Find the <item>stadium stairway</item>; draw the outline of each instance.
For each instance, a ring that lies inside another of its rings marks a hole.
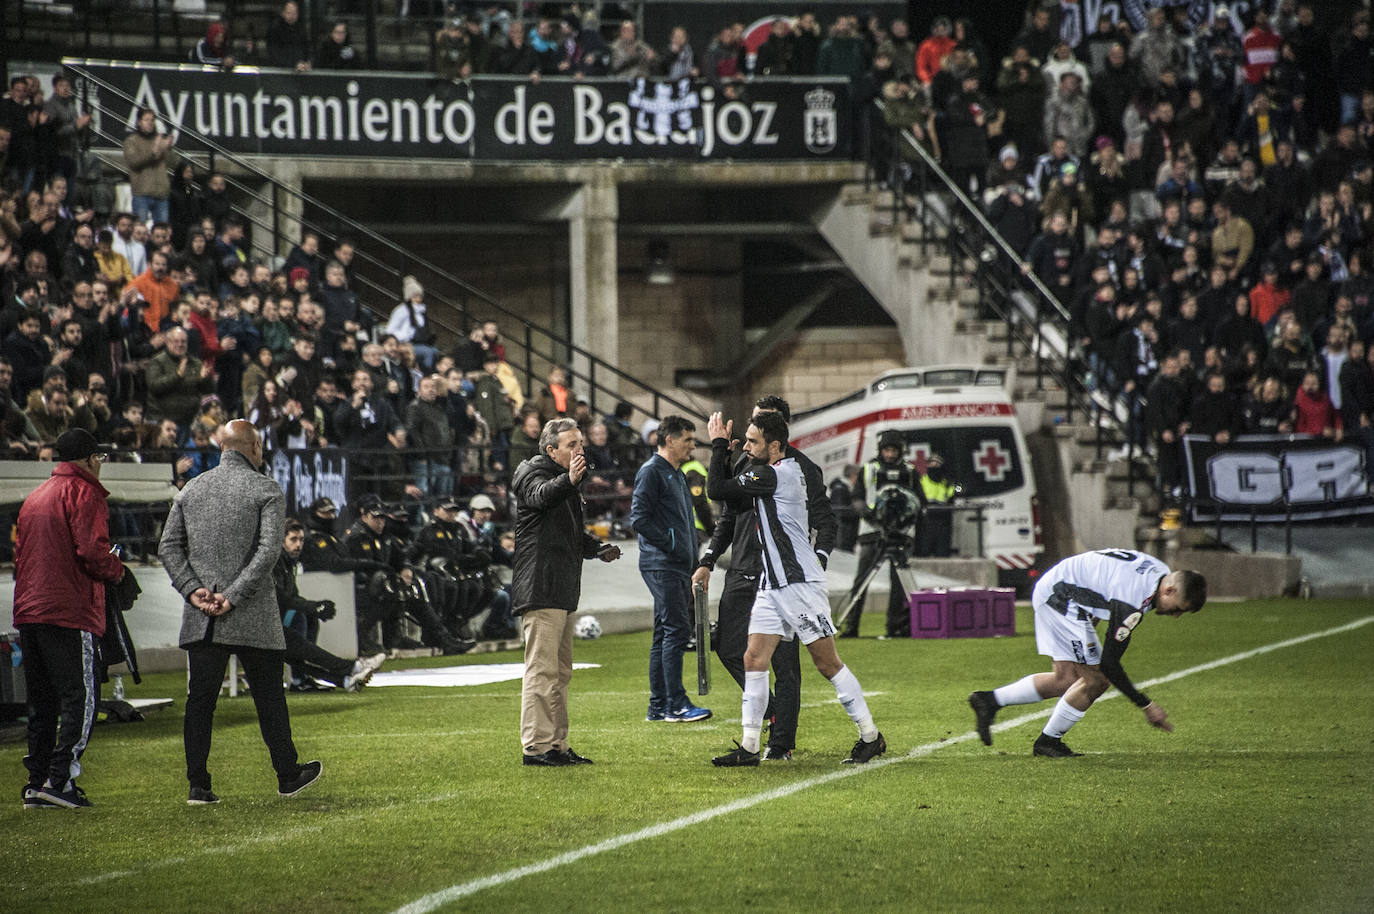
[[[976,363],[1009,368],[1008,388],[1017,402],[1019,420],[1030,447],[1041,500],[1046,549],[1048,554],[1067,554],[1107,543],[1151,544],[1158,533],[1159,495],[1153,490],[1153,469],[1138,455],[1133,469],[1124,459],[1107,459],[1122,444],[1120,436],[1109,428],[1093,425],[1080,411],[1069,417],[1067,392],[1052,376],[1038,376],[1035,349],[999,319],[986,319],[973,271],[984,266],[950,253],[941,232],[926,238],[927,228],[918,220],[893,219],[893,192],[851,184],[817,220],[820,231],[851,270],[893,317],[905,342],[909,364]]]

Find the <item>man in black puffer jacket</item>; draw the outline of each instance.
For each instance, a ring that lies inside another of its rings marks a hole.
[[[609,562],[621,557],[619,548],[602,542],[585,532],[581,488],[587,469],[581,433],[574,419],[560,418],[546,422],[539,439],[539,454],[522,462],[516,469],[510,487],[517,500],[512,588],[513,612],[520,616],[525,643],[525,665],[522,690],[521,733],[524,765],[561,766],[590,762],[568,746],[567,694],[572,672],[573,615],[580,597],[581,561],[594,558]]]

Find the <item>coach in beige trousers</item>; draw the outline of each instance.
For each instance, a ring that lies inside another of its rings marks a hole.
[[[512,588],[513,612],[521,617],[525,648],[521,719],[522,764],[550,767],[592,763],[569,747],[567,698],[573,667],[574,614],[578,604],[583,560],[598,558],[608,563],[621,557],[619,548],[605,543],[585,532],[581,486],[587,470],[581,433],[574,419],[551,419],[543,428],[538,442],[539,454],[522,462],[514,472],[511,488],[517,503]]]

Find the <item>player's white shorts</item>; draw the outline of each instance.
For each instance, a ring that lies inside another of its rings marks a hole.
[[[1035,633],[1038,652],[1054,660],[1075,662],[1090,665],[1100,665],[1102,654],[1101,645],[1091,619],[1080,621],[1077,608],[1071,604],[1067,615],[1060,613],[1039,600],[1033,600]]]
[[[773,634],[789,641],[795,638],[805,645],[835,634],[836,630],[831,618],[829,600],[824,584],[816,582],[801,582],[774,589],[759,588],[751,611],[749,634]]]

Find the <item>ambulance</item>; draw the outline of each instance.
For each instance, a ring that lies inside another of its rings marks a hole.
[[[880,375],[862,389],[824,406],[794,414],[790,427],[791,443],[821,467],[827,483],[842,476],[846,464],[862,464],[876,456],[878,435],[890,429],[900,433],[906,445],[905,458],[923,473],[932,454],[941,456],[949,480],[962,488],[955,504],[953,545],[955,556],[980,556],[995,560],[1003,583],[1022,586],[1043,550],[1037,493],[1031,461],[1007,385],[1007,370],[990,366],[952,365],[891,370]],[[977,512],[975,506],[982,507],[981,537]]]

